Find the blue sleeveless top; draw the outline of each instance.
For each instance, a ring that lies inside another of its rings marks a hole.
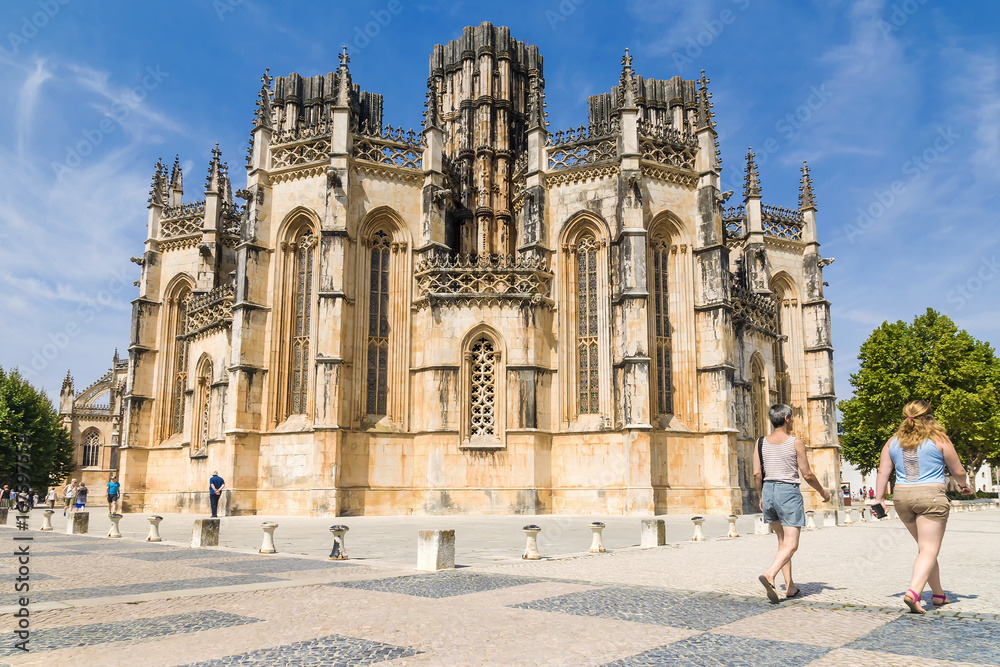
[[[930,438],[924,441],[914,450],[904,450],[895,437],[890,441],[889,452],[896,471],[896,484],[916,484],[945,483],[945,476],[944,472],[945,464],[943,454],[934,442]]]

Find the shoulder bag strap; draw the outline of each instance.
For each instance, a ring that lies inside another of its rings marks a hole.
[[[762,435],[758,440],[757,447],[757,451],[759,459],[761,472],[761,476],[762,482],[765,478],[764,461],[762,451],[762,447],[764,438]]]

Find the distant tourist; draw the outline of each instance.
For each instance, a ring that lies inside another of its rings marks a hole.
[[[876,494],[875,489],[869,489],[869,498],[870,500],[874,500]]]
[[[81,481],[76,491],[75,502],[75,508],[78,510],[85,508],[88,494],[88,489],[85,483]]]
[[[50,509],[54,509],[54,506],[57,499],[57,492],[55,487],[50,487],[48,492],[46,496],[46,501]]]
[[[218,506],[222,491],[225,487],[224,479],[220,477],[218,471],[214,471],[212,476],[210,479],[210,495],[211,515],[213,519],[217,517]]]
[[[4,485],[0,493],[0,508],[7,509],[11,507],[12,503],[12,493],[8,485]]]
[[[820,494],[824,502],[829,502],[831,498],[809,466],[803,441],[790,434],[793,424],[792,409],[783,403],[771,406],[768,414],[773,430],[771,434],[758,438],[756,454],[753,458],[754,479],[760,498],[765,521],[769,523],[778,540],[778,551],[769,569],[758,577],[770,601],[779,602],[774,580],[780,570],[785,582],[786,597],[795,597],[800,591],[792,579],[791,559],[798,547],[801,528],[805,525],[804,501],[799,486],[801,477]]]
[[[39,505],[40,500],[39,495],[36,490],[32,495],[32,509]]]
[[[117,480],[116,476],[113,472],[107,485],[107,496],[109,511],[109,515],[117,514],[118,503],[120,496],[120,484]]]
[[[925,583],[932,588],[932,604],[939,607],[949,602],[941,585],[939,568],[937,560],[950,511],[950,502],[946,495],[945,472],[946,465],[965,495],[973,493],[954,447],[943,428],[935,419],[930,404],[920,400],[908,402],[903,410],[903,419],[896,432],[882,448],[876,488],[876,504],[884,506],[886,489],[890,474],[895,468],[896,480],[893,492],[894,509],[918,545],[918,554],[913,566],[910,586],[904,596],[904,602],[912,613],[924,614],[921,597]]]
[[[66,516],[68,512],[72,513],[77,491],[77,481],[74,477],[64,490],[64,516]]]

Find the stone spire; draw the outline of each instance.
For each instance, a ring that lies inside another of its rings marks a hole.
[[[169,184],[169,193],[167,201],[169,206],[178,206],[182,203],[183,187],[183,179],[182,170],[179,163],[179,155],[175,155],[175,161],[171,173]]]
[[[809,173],[809,169],[807,163],[803,160],[802,175],[799,190],[799,210],[816,209],[812,183]]]
[[[432,77],[428,79],[428,91],[426,96],[424,116],[424,128],[440,128],[439,120],[437,90],[436,79]]]
[[[166,205],[168,189],[167,174],[165,166],[162,162],[162,158],[157,161],[152,181],[148,203],[154,206],[162,206]]]
[[[714,119],[713,106],[710,100],[712,96],[708,89],[709,80],[706,75],[705,70],[702,70],[700,78],[698,82],[699,86],[699,92],[697,98],[697,129],[714,129]]]
[[[68,368],[67,373],[62,385],[62,389],[65,390],[68,388],[72,393],[74,385],[74,381],[71,375],[71,372]],[[117,349],[116,354],[117,356]]]
[[[219,193],[222,185],[222,171],[220,159],[221,153],[218,147],[218,142],[212,152],[212,159],[211,159],[206,180],[206,192]]]
[[[636,104],[636,81],[634,77],[634,72],[632,68],[632,58],[627,47],[621,62],[623,66],[619,84],[619,100],[622,108],[635,108]]]
[[[118,366],[119,361],[119,355],[117,347],[116,347],[114,351],[113,360],[113,368]]]
[[[222,162],[220,169],[220,193],[224,201],[228,203],[232,203],[232,193],[230,180],[228,174],[228,162]]]
[[[265,71],[261,78],[262,85],[259,92],[254,119],[254,129],[261,127],[272,128],[272,117],[270,88],[272,79],[269,75],[269,68],[265,68]]]
[[[347,50],[347,46],[343,45],[342,51],[339,55],[340,64],[338,72],[337,105],[345,107],[350,106],[351,98],[351,79],[348,64],[350,60]]]
[[[747,158],[747,162],[745,170],[744,191],[744,199],[755,198],[759,199],[761,194],[758,171],[754,159],[752,148],[748,148]]]
[[[531,77],[529,84],[528,115],[528,130],[537,129],[544,129],[546,125],[545,115],[544,82],[542,78],[536,75]]]

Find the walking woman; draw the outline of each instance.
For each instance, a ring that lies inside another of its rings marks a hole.
[[[925,584],[929,584],[932,591],[932,605],[939,606],[949,603],[941,584],[939,568],[937,560],[950,511],[950,503],[946,495],[944,470],[946,465],[965,495],[972,493],[965,471],[951,442],[942,426],[935,419],[930,405],[919,399],[906,404],[903,410],[903,420],[896,432],[882,448],[876,486],[875,504],[885,505],[885,494],[890,475],[895,468],[896,476],[893,497],[894,507],[899,517],[918,544],[919,551],[913,566],[911,582],[903,600],[912,613],[924,614],[921,597]]]

